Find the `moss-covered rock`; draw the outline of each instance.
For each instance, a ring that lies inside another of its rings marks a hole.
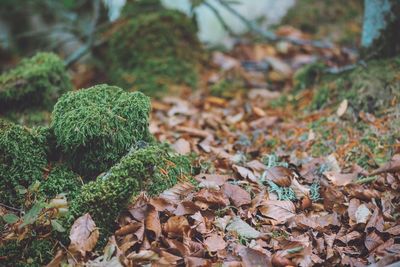
[[[90,214],[98,227],[105,233],[113,229],[113,225],[119,213],[128,205],[131,198],[138,195],[141,190],[145,190],[151,196],[156,195],[174,185],[180,180],[188,179],[191,173],[191,166],[190,161],[187,157],[178,155],[172,152],[168,147],[157,144],[152,144],[142,148],[133,149],[105,174],[100,176],[94,181],[89,182],[82,187],[81,192],[71,204],[70,211],[69,224],[78,217],[86,213]]]
[[[8,205],[15,206],[23,204],[22,194],[19,193],[31,185],[36,180],[40,180],[47,163],[46,146],[45,144],[46,140],[39,132],[0,119],[0,202]]]
[[[51,53],[39,53],[31,58],[22,60],[14,69],[4,73],[0,76],[0,111],[12,110],[36,106],[47,107],[52,107],[58,97],[63,93],[71,89],[72,85],[65,69],[63,61],[57,56]]]
[[[378,115],[386,110],[393,109],[400,98],[400,57],[384,60],[376,60],[367,62],[365,66],[361,65],[350,71],[336,75],[332,74],[325,74],[320,78],[320,82],[314,85],[314,96],[311,105],[311,109],[317,109],[329,106],[336,106],[345,99],[347,99],[351,108],[357,113],[361,111],[372,113]]]
[[[164,93],[172,85],[182,85],[192,87],[196,86],[199,67],[199,62],[202,51],[201,45],[196,35],[197,28],[193,22],[185,15],[175,10],[166,10],[161,8],[156,11],[145,13],[127,18],[114,32],[110,39],[107,53],[111,62],[110,71],[110,78],[116,85],[133,90],[140,90],[151,96],[158,96]],[[136,5],[132,4],[126,7],[134,10]],[[130,11],[126,13],[134,12]]]
[[[148,128],[149,122],[150,102],[149,98],[139,92],[130,93],[114,86],[102,85],[98,85],[90,88],[74,92],[70,92],[62,96],[55,106],[52,115],[52,126],[58,144],[61,148],[64,156],[71,166],[73,170],[84,176],[93,177],[106,170],[119,161],[121,157],[127,153],[132,145],[140,140],[149,141],[151,138]]]

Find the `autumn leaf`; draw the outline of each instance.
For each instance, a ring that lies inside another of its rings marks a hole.
[[[224,191],[225,196],[229,198],[234,206],[239,207],[243,205],[246,205],[251,203],[251,198],[249,193],[237,185],[234,185],[229,183],[225,183],[222,187],[223,193]]]
[[[222,237],[222,236],[219,235],[215,233],[207,237],[204,242],[205,246],[208,251],[214,252],[216,251],[225,249],[226,245],[226,243]]]
[[[294,202],[289,201],[269,200],[265,202],[264,201],[264,205],[259,207],[259,210],[263,216],[273,219],[275,222],[273,223],[279,224],[284,223],[289,219],[295,216],[296,214],[296,209],[293,203]]]
[[[91,252],[95,246],[98,240],[99,236],[99,231],[91,217],[87,212],[86,214],[78,218],[74,223],[71,228],[70,235],[69,237],[71,241],[68,248],[70,252],[74,254],[77,253],[84,257],[87,252]]]

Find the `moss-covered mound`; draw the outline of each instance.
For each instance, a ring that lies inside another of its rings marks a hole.
[[[40,180],[47,163],[45,139],[41,133],[0,119],[0,202],[7,205],[16,206],[23,204],[22,192],[36,180]]]
[[[65,69],[63,61],[57,56],[51,53],[39,53],[31,58],[22,60],[15,68],[5,73],[0,76],[0,111],[12,110],[36,106],[47,107],[52,107],[58,97],[63,93],[71,89],[72,85]]]
[[[178,155],[174,153],[166,146],[157,144],[152,144],[145,147],[133,149],[105,174],[100,176],[94,181],[89,182],[83,186],[81,192],[71,204],[69,222],[86,213],[90,214],[98,227],[102,228],[106,232],[111,230],[118,215],[128,204],[131,198],[138,195],[140,191],[145,190],[151,196],[156,195],[174,185],[180,180],[188,179],[191,173],[191,166],[190,161],[187,157]]]
[[[107,53],[110,59],[111,64],[110,69],[110,78],[116,85],[133,90],[140,90],[151,96],[158,96],[166,92],[169,87],[173,85],[182,85],[192,87],[196,86],[199,67],[199,62],[202,51],[201,45],[196,35],[197,30],[195,24],[185,15],[178,11],[161,9],[156,11],[127,18],[115,31],[110,40]]]
[[[351,109],[358,114],[361,111],[367,112],[379,115],[383,112],[392,110],[399,103],[400,95],[400,57],[395,58],[369,61],[364,65],[360,65],[352,70],[338,74],[332,74],[325,72],[328,68],[323,65],[318,63],[304,67],[298,71],[294,78],[295,89],[294,93],[297,94],[303,89],[313,89],[313,98],[310,107],[313,110],[328,107],[336,108],[339,103],[346,99]]]
[[[73,169],[81,175],[93,177],[105,171],[117,162],[122,156],[126,154],[131,146],[138,141],[142,140],[147,141],[152,138],[148,130],[149,121],[150,103],[149,98],[139,92],[130,93],[114,86],[102,85],[98,85],[93,87],[74,92],[69,92],[61,97],[55,106],[52,115],[52,126],[58,144],[62,150],[63,154]]]

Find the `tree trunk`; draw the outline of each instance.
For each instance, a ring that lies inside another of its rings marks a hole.
[[[377,58],[390,57],[400,53],[400,0],[365,0],[365,5],[362,38],[361,44],[363,49],[364,58],[369,58],[373,57]]]

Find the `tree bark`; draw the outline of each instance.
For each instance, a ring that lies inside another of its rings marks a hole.
[[[400,53],[400,0],[364,0],[365,6],[363,26],[362,39],[361,43],[363,50],[363,56],[368,59],[372,57],[379,58],[392,57]]]

